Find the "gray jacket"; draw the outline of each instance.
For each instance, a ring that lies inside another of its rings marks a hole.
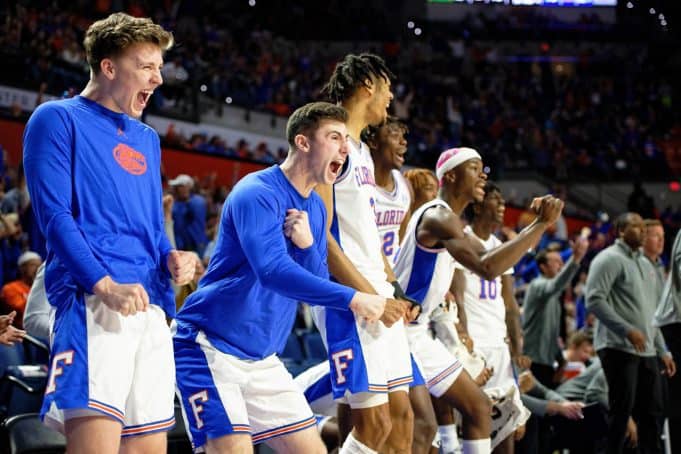
[[[595,329],[594,346],[596,350],[611,348],[627,352],[634,355],[649,356],[661,355],[666,351],[662,336],[658,328],[653,327],[652,322],[658,298],[658,290],[656,284],[656,271],[650,261],[639,251],[634,251],[619,238],[613,245],[600,252],[591,263],[586,285],[586,306],[598,319]],[[646,337],[646,345],[644,352],[637,352],[626,336],[633,328],[643,332]]]
[[[523,319],[524,353],[531,358],[534,363],[551,366],[562,351],[558,343],[558,337],[560,333],[561,313],[560,295],[569,284],[579,269],[579,265],[571,257],[555,277],[550,278],[540,275],[529,284],[523,303]]]

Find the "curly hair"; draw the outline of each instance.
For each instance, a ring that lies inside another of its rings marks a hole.
[[[359,55],[351,54],[346,55],[344,59],[337,64],[332,75],[326,85],[322,88],[321,93],[329,98],[333,102],[338,103],[350,98],[357,89],[362,86],[369,87],[367,81],[380,78],[386,81],[391,80],[395,78],[394,74],[389,70],[382,58],[374,54],[367,53],[363,53]]]

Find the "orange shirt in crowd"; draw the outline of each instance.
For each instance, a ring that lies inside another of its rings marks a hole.
[[[18,328],[23,329],[23,316],[26,303],[30,288],[26,283],[20,280],[16,280],[7,284],[2,287],[2,300],[9,311],[16,310],[17,314],[15,318],[14,325]]]

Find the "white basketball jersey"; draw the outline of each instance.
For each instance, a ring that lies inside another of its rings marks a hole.
[[[490,347],[505,345],[505,340],[507,333],[507,328],[505,318],[505,307],[502,292],[501,275],[493,280],[487,280],[464,268],[458,262],[455,268],[463,270],[466,280],[466,286],[464,294],[464,304],[467,321],[468,332],[476,345]],[[470,226],[465,226],[464,232],[481,242],[487,252],[503,244],[496,236],[492,235],[486,240],[482,240],[475,235]],[[506,275],[513,274],[513,267],[502,273]]]
[[[381,243],[376,221],[376,202],[377,194],[374,176],[374,168],[373,161],[367,146],[360,141],[359,146],[351,139],[348,143],[348,154],[346,168],[333,185],[334,207],[331,229],[333,235],[346,255],[358,270],[372,285],[379,294],[386,297],[393,297],[393,288],[387,281],[381,250]]]
[[[378,229],[383,251],[391,265],[394,265],[400,246],[399,230],[411,203],[411,198],[408,184],[402,174],[397,170],[392,170],[391,174],[395,183],[393,191],[389,192],[379,186],[376,186],[377,195],[375,208],[376,214],[376,222]]]
[[[395,266],[395,273],[401,286],[407,295],[422,303],[422,315],[413,323],[427,328],[431,312],[443,302],[452,280],[454,269],[454,260],[446,249],[430,249],[417,244],[416,229],[425,210],[438,206],[451,210],[447,203],[438,198],[426,203],[414,212],[407,226],[404,239]]]

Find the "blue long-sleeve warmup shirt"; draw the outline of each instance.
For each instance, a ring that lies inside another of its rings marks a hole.
[[[346,311],[356,291],[328,280],[326,229],[326,211],[320,198],[315,192],[305,198],[291,185],[277,165],[244,177],[233,190],[224,205],[216,248],[206,273],[195,292],[188,297],[177,318],[178,326],[176,338],[193,341],[198,330],[202,330],[210,341],[218,350],[245,359],[260,359],[282,351],[294,321],[297,301],[303,301],[315,305],[322,305]],[[285,213],[291,208],[306,211],[314,239],[313,245],[305,249],[297,248],[284,234]]]
[[[92,292],[93,285],[108,274],[118,283],[141,283],[148,293],[152,304],[159,304],[171,318],[175,312],[174,301],[167,268],[167,256],[172,248],[163,228],[162,191],[160,175],[160,144],[157,132],[125,114],[114,112],[89,99],[78,96],[71,99],[44,103],[32,114],[24,133],[24,166],[33,208],[41,230],[46,237],[48,253],[45,276],[47,296],[50,303],[59,307]]]

